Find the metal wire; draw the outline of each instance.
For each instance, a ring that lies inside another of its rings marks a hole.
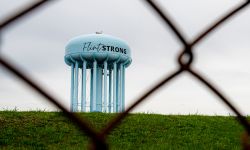
[[[35,2],[26,7],[19,11],[14,13],[15,14],[11,15],[6,19],[0,23],[0,30],[2,30],[6,27],[9,27],[12,23],[16,23],[18,19],[20,19],[26,15],[37,9],[43,5],[47,3],[53,1],[51,0],[41,0],[36,2]]]
[[[70,112],[55,98],[43,89],[30,78],[20,70],[16,69],[18,68],[11,64],[10,64],[8,60],[7,59],[0,56],[0,62],[2,66],[21,80],[23,81],[46,99],[57,107],[62,110],[62,111],[65,115],[67,117],[76,125],[83,131],[83,133],[87,134],[94,142],[98,143],[98,145],[102,145],[106,147],[106,142],[105,144],[104,139],[101,139],[100,136],[98,136],[97,132],[90,126],[88,122],[87,123],[84,119],[80,119],[77,115]]]
[[[217,28],[237,13],[247,7],[250,1],[248,0],[237,6],[224,16],[215,22],[210,26],[202,32],[195,38],[190,42],[188,42],[169,16],[152,0],[145,0],[144,2],[149,5],[164,22],[173,32],[176,36],[179,41],[184,45],[183,50],[181,50],[177,58],[177,64],[180,66],[177,70],[171,73],[154,85],[147,91],[142,95],[130,106],[124,112],[119,114],[104,127],[99,133],[93,129],[85,119],[83,118],[80,119],[76,114],[71,113],[54,97],[44,90],[34,81],[26,74],[17,68],[11,61],[4,57],[0,56],[0,64],[7,70],[13,74],[19,79],[23,81],[37,92],[46,98],[46,100],[50,102],[56,106],[61,109],[65,116],[69,118],[82,132],[91,138],[91,144],[89,149],[108,149],[108,146],[106,142],[106,137],[114,128],[120,124],[123,119],[127,116],[127,114],[140,104],[146,101],[147,98],[165,85],[184,72],[188,72],[196,79],[202,83],[222,101],[227,106],[236,114],[236,117],[241,125],[245,128],[246,133],[242,139],[242,144],[244,149],[250,148],[248,141],[250,133],[250,125],[244,116],[240,112],[239,110],[234,107],[226,96],[210,81],[196,70],[192,69],[192,63],[195,56],[193,54],[193,47],[197,45],[199,42],[203,41],[206,36]],[[5,20],[0,22],[0,33],[5,29],[11,25],[17,23],[17,21],[27,15],[32,13],[32,12],[48,2],[50,0],[42,0],[34,3],[21,10],[10,16]],[[185,61],[184,57],[186,57],[189,59]]]

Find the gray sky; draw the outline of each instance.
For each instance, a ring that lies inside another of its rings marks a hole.
[[[70,80],[70,68],[64,62],[64,49],[68,40],[78,35],[93,33],[97,31],[102,31],[107,34],[119,37],[127,42],[131,48],[133,61],[126,71],[126,107],[130,104],[159,79],[177,68],[176,58],[181,48],[181,44],[172,33],[162,22],[149,7],[139,0],[76,0],[72,1],[66,0],[60,0],[46,6],[4,31],[2,37],[1,54],[13,60],[48,91],[60,99],[63,104],[69,108]],[[195,58],[193,66],[215,83],[233,102],[245,114],[250,114],[250,41],[250,21],[250,7],[242,11],[210,35],[201,43],[195,47]],[[185,114],[194,113],[211,115],[215,114],[224,115],[231,113],[223,104],[200,83],[191,76],[185,73],[157,92],[144,103],[135,109],[135,112],[143,112],[167,114]],[[212,0],[206,1],[192,0],[188,1],[174,0],[160,0],[159,3],[177,24],[187,39],[191,40],[202,30],[233,7],[244,1]],[[1,68],[0,73],[0,110],[16,108],[20,110],[55,110],[52,106],[30,89]],[[0,19],[5,18],[8,14],[29,3],[32,0],[13,1],[0,0]]]

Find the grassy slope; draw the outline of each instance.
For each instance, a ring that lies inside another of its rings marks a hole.
[[[231,117],[226,117],[212,116],[214,117],[193,115],[187,116],[176,116],[172,115],[168,116],[148,114],[134,114],[126,118],[120,126],[114,129],[108,139],[111,149],[198,149],[240,149],[240,138],[243,128]],[[80,133],[74,125],[60,113],[56,112],[14,112],[6,111],[4,112],[0,112],[0,147],[8,149],[18,148],[55,149],[80,149],[85,148],[88,144],[88,138]],[[92,113],[83,113],[78,115],[86,117],[97,129],[101,129],[107,122],[115,116],[114,114]]]

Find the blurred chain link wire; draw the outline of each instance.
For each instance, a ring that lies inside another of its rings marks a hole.
[[[204,30],[190,42],[185,39],[183,35],[167,14],[163,12],[161,7],[153,0],[144,0],[143,2],[150,6],[153,12],[157,14],[159,18],[163,21],[166,28],[170,28],[176,37],[175,38],[181,42],[183,47],[178,56],[176,62],[180,66],[176,70],[171,73],[164,78],[160,80],[148,90],[143,93],[134,103],[127,108],[124,112],[120,113],[113,119],[98,133],[84,118],[80,117],[73,113],[69,112],[59,101],[59,100],[52,95],[46,92],[37,82],[33,80],[10,60],[0,55],[0,62],[2,67],[14,75],[32,88],[41,95],[46,98],[46,100],[50,102],[60,109],[65,115],[69,119],[77,126],[78,126],[82,133],[90,137],[91,141],[88,149],[108,149],[108,144],[106,138],[109,133],[116,127],[120,124],[120,123],[127,115],[127,114],[144,101],[152,94],[166,84],[184,72],[187,72],[193,76],[197,80],[204,84],[207,88],[209,90],[214,94],[228,107],[235,113],[236,117],[235,117],[244,128],[245,132],[242,137],[242,143],[243,149],[250,149],[249,139],[250,131],[250,125],[246,118],[242,114],[241,112],[232,105],[229,99],[210,81],[197,70],[192,69],[192,63],[195,58],[193,54],[193,47],[204,39],[208,34],[212,33],[216,28],[224,23],[230,18],[248,6],[250,0],[246,0],[246,1],[239,5],[234,7],[230,12],[219,19],[213,22],[211,26]],[[28,6],[15,12],[4,20],[0,21],[0,44],[2,44],[1,38],[1,34],[5,29],[13,24],[15,24],[24,17],[45,5],[52,3],[52,0],[40,0],[35,2],[34,2]]]

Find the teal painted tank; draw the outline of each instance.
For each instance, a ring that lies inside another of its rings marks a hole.
[[[74,61],[78,61],[80,62],[85,59],[88,63],[92,64],[95,60],[99,63],[100,63],[106,60],[108,64],[112,64],[113,62],[122,63],[127,67],[128,66],[129,66],[132,60],[131,57],[131,52],[129,47],[126,42],[118,38],[105,34],[88,34],[90,35],[85,35],[79,36],[74,38],[69,41],[66,47],[65,54],[65,62],[69,65],[71,65]],[[92,66],[88,65],[88,68]]]

